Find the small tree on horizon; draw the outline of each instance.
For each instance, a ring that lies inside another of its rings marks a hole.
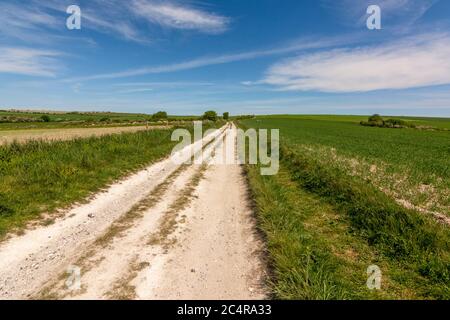
[[[48,115],[42,115],[41,118],[42,121],[46,122],[50,122],[51,119],[50,118]]]
[[[375,114],[371,116],[370,116],[368,120],[370,122],[382,122],[383,120],[383,119],[379,114]]]
[[[224,120],[228,120],[229,118],[229,112],[224,112],[223,114],[223,118]]]
[[[157,121],[158,120],[167,119],[168,117],[167,112],[163,111],[160,111],[156,112],[156,113],[152,115],[152,119]]]
[[[203,114],[202,119],[203,120],[217,121],[217,113],[215,111],[209,110],[211,111],[207,111]]]

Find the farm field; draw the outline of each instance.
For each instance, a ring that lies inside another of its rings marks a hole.
[[[426,211],[434,212],[450,216],[450,168],[449,164],[450,152],[450,131],[433,131],[410,129],[395,129],[364,127],[359,125],[360,117],[342,116],[342,122],[340,116],[277,116],[273,117],[260,117],[242,122],[246,125],[257,128],[279,128],[282,141],[296,150],[312,156],[325,165],[339,167],[352,175],[361,177],[393,197],[407,206],[413,206]]]
[[[260,119],[288,119],[309,120],[332,121],[341,123],[343,122],[358,123],[361,121],[366,121],[369,116],[367,115],[262,115],[257,117]],[[383,116],[387,119],[390,118],[403,120],[418,126],[426,126],[433,127],[439,129],[450,129],[450,118],[417,117],[407,116]]]
[[[273,287],[276,297],[283,299],[448,299],[450,295],[450,234],[448,229],[450,180],[449,176],[450,132],[412,129],[394,129],[359,126],[360,116],[279,116],[258,117],[240,121],[240,125],[246,128],[272,128],[280,130],[281,155],[281,168],[278,175],[265,177],[259,175],[257,166],[246,166],[262,229],[267,235],[268,249],[272,258],[275,276]],[[383,275],[382,289],[375,293],[366,289],[366,269],[371,265],[378,265]],[[446,127],[446,120],[432,119],[430,123],[440,123]]]
[[[157,125],[157,120],[153,119],[151,114],[128,113],[100,112],[75,112],[35,111],[14,111],[0,110],[0,131],[21,130],[46,129],[73,128],[85,128],[108,127],[150,125]],[[192,116],[168,116],[168,118],[163,120],[170,122],[181,122],[194,120],[199,118]]]
[[[4,131],[0,130],[0,145],[10,144],[14,142],[21,143],[25,143],[31,140],[42,140],[46,141],[65,140],[70,140],[76,138],[87,138],[93,136],[100,136],[121,133],[160,129],[168,128],[170,126],[153,125],[155,126],[131,126],[111,127],[89,128],[75,128],[41,129],[19,130],[6,130]]]
[[[140,301],[148,311],[179,319],[250,318],[282,318],[284,314],[327,313],[358,314],[354,306],[367,299],[365,312],[377,313],[385,303],[403,315],[428,306],[434,311],[450,302],[450,0],[315,0],[304,1],[174,0],[130,0],[38,1],[1,0],[0,11],[0,303],[20,312],[10,300],[59,300]]]

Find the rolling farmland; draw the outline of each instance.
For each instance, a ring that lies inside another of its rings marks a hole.
[[[240,122],[243,127],[280,129],[281,153],[281,171],[276,177],[261,177],[255,167],[248,166],[249,183],[253,191],[263,230],[268,234],[268,249],[273,257],[276,280],[273,287],[277,297],[284,299],[368,299],[391,298],[398,299],[449,298],[450,236],[448,227],[450,178],[449,173],[450,131],[426,131],[415,129],[393,129],[364,127],[359,125],[360,117],[318,116],[265,116]],[[383,273],[383,289],[375,292],[364,290],[365,270],[372,264],[379,266]],[[447,126],[447,122],[443,119],[435,121]]]

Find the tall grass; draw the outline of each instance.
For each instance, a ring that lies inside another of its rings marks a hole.
[[[277,297],[284,298],[316,299],[369,298],[429,298],[450,299],[450,232],[446,226],[441,225],[425,214],[404,208],[393,199],[366,181],[321,159],[315,158],[314,154],[298,148],[291,136],[300,134],[290,130],[281,133],[282,138],[280,175],[273,177],[261,177],[255,167],[247,166],[250,185],[261,222],[261,227],[267,236],[270,254],[275,275],[272,286]],[[378,295],[363,290],[365,268],[372,263],[380,265],[387,276],[383,290]],[[349,143],[347,136],[336,136],[337,146]],[[303,132],[310,139],[324,139],[319,133]],[[249,126],[256,123],[252,120],[243,123]],[[298,126],[297,131],[303,130]]]
[[[315,160],[284,147],[281,151],[282,158],[287,162],[295,180],[304,188],[325,198],[349,216],[353,228],[362,237],[391,259],[414,265],[417,272],[435,282],[447,286],[450,282],[450,233],[448,228],[435,222],[424,214],[404,208],[380,191],[367,183],[338,170],[333,168],[323,167]]]
[[[91,193],[98,190],[119,178],[154,162],[168,155],[176,143],[170,140],[172,130],[166,129],[129,133],[115,134],[106,136],[53,142],[34,141],[24,144],[14,143],[0,148],[0,237],[13,228],[20,228],[31,219],[38,217],[42,213],[52,213],[56,209],[83,199]],[[222,122],[205,124],[204,129],[221,126]],[[192,126],[187,126],[188,129],[192,130]]]
[[[31,218],[37,217],[42,212],[51,212],[57,208],[79,200],[125,174],[157,160],[169,153],[174,144],[170,139],[170,130],[151,130],[143,132],[120,134],[61,142],[53,142],[33,141],[26,144],[15,143],[0,148],[0,235],[4,235],[6,231],[14,227],[20,227]]]

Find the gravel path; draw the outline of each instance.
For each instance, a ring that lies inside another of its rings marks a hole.
[[[223,137],[235,141],[235,127],[218,130],[204,138],[204,164],[177,165],[169,158],[151,166],[113,185],[84,204],[75,206],[66,212],[51,225],[27,231],[24,235],[13,237],[0,245],[0,299],[252,299],[266,298],[264,284],[266,269],[262,258],[263,245],[256,233],[252,212],[248,204],[246,187],[242,169],[239,165],[216,164],[218,158],[225,156],[235,156],[234,143],[225,146]],[[202,140],[180,151],[180,156],[189,159],[191,149],[198,153],[202,148]]]

